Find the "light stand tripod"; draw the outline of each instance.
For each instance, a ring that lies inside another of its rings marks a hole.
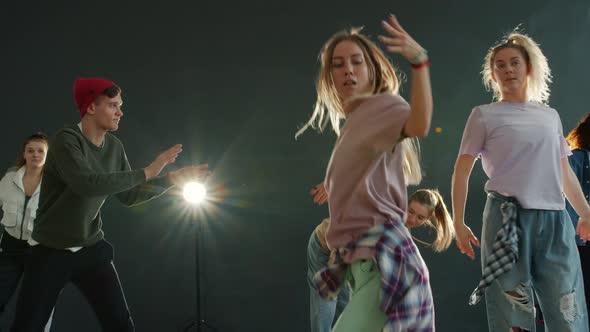
[[[195,229],[194,241],[195,249],[195,266],[196,306],[196,317],[183,327],[182,331],[185,332],[189,331],[192,327],[196,327],[196,332],[203,332],[202,326],[204,326],[209,330],[217,332],[221,332],[211,325],[206,322],[204,318],[201,318],[201,301],[200,278],[200,237],[202,228],[200,222],[196,222]]]

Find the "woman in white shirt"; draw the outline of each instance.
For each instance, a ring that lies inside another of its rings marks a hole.
[[[476,159],[481,158],[483,168],[488,178],[484,188],[488,195],[483,213],[481,252],[482,279],[468,302],[474,305],[485,295],[489,331],[535,331],[535,293],[544,316],[545,331],[575,332],[588,331],[588,321],[580,261],[574,238],[576,231],[565,209],[564,193],[580,217],[576,230],[582,240],[590,240],[590,207],[584,197],[579,183],[568,162],[569,149],[563,135],[562,124],[558,112],[547,105],[550,94],[551,73],[547,59],[536,42],[528,36],[515,31],[488,51],[482,71],[484,84],[494,91],[496,102],[475,107],[467,121],[453,175],[452,186],[453,213],[458,249],[473,259],[476,255],[472,245],[479,246],[479,241],[464,220],[469,178]]]
[[[10,168],[0,181],[0,202],[3,212],[3,216],[1,222],[2,226],[0,238],[0,315],[4,312],[5,307],[14,292],[23,273],[24,262],[29,245],[27,242],[33,229],[33,225],[38,205],[43,168],[48,148],[48,137],[43,133],[35,133],[25,139],[19,152],[15,167]],[[49,331],[51,320],[51,316],[45,327],[45,331]]]

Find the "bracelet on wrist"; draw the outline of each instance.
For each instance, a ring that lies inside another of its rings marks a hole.
[[[428,54],[426,50],[424,49],[422,49],[418,55],[412,59],[409,60],[409,62],[413,65],[417,65],[421,64],[427,60],[428,60]]]
[[[418,70],[422,68],[430,67],[430,61],[428,60],[426,60],[421,63],[417,64],[412,64],[411,66],[413,70]]]

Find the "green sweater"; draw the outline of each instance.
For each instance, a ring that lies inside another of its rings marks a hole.
[[[48,152],[42,182],[37,213],[32,238],[36,241],[46,246],[59,249],[93,245],[104,237],[100,209],[109,195],[115,195],[125,205],[129,206],[147,201],[162,194],[172,186],[167,177],[154,178],[146,182],[144,169],[131,170],[122,142],[112,134],[106,133],[103,147],[97,147],[84,136],[77,125],[62,128],[55,136]]]

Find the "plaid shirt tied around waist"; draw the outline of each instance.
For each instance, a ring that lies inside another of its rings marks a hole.
[[[376,249],[374,259],[381,276],[380,309],[387,315],[388,319],[384,327],[383,332],[435,332],[433,299],[429,281],[429,272],[408,230],[402,222],[394,222],[372,227],[367,233],[356,242],[350,244],[345,248],[340,249],[335,255],[334,261],[325,268],[317,272],[314,278],[316,289],[321,296],[326,299],[335,299],[340,289],[344,285],[348,266],[341,258],[344,252],[360,247],[368,247]]]
[[[505,197],[495,193],[488,193],[491,197],[504,200],[500,207],[503,224],[496,236],[482,274],[482,277],[477,287],[470,296],[469,305],[475,305],[480,301],[484,294],[485,289],[491,285],[493,281],[503,274],[511,270],[518,260],[518,255],[519,251],[518,247],[520,236],[517,221],[519,204],[513,197]]]

